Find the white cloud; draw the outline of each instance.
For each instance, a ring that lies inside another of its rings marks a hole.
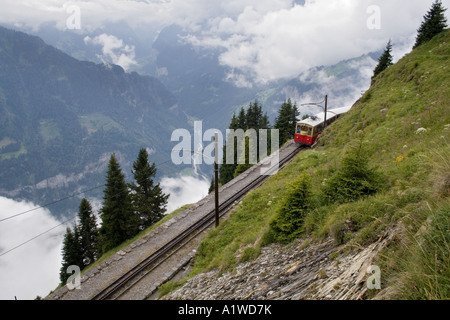
[[[69,1],[65,0],[2,0],[0,4],[0,23],[15,24],[22,26],[27,26],[37,30],[43,23],[53,23],[58,28],[64,31],[67,27],[66,21],[72,14],[66,10],[71,6],[76,6],[80,8],[81,18],[81,32],[86,33],[103,27],[106,23],[124,21],[133,27],[143,24],[153,24],[165,26],[175,23],[193,29],[198,28],[198,25],[216,17],[227,16],[234,17],[241,13],[242,9],[251,5],[261,12],[291,5],[291,0],[232,0],[228,1],[216,0],[174,0],[162,1],[114,0]]]
[[[392,39],[395,53],[396,45],[406,38],[413,39],[420,24],[433,1],[413,0],[307,0],[304,5],[299,5],[293,0],[139,0],[103,0],[81,1],[51,0],[34,1],[30,0],[2,0],[0,7],[0,23],[14,24],[36,28],[45,23],[53,24],[60,29],[67,29],[66,22],[70,15],[66,10],[70,6],[79,6],[81,16],[81,28],[78,32],[86,34],[95,30],[104,34],[102,39],[97,39],[105,51],[102,55],[127,68],[135,63],[132,47],[123,44],[120,48],[116,47],[121,40],[105,33],[104,27],[109,23],[124,22],[133,28],[159,30],[171,24],[178,24],[198,35],[187,38],[195,45],[221,48],[223,52],[220,58],[220,63],[230,68],[229,80],[246,87],[253,82],[265,82],[298,75],[301,72],[318,65],[328,65],[369,52],[383,49],[388,40]],[[379,8],[380,16],[380,29],[368,29],[368,20],[372,19],[373,11],[367,9],[374,7]],[[450,0],[443,0],[443,6],[450,8]]]
[[[365,55],[342,63],[336,67],[326,68],[312,68],[302,73],[296,78],[298,82],[302,83],[304,90],[298,89],[298,85],[287,85],[281,90],[286,100],[289,98],[296,103],[302,116],[306,114],[315,114],[323,112],[324,100],[324,95],[328,94],[328,108],[333,109],[342,107],[351,106],[355,101],[361,97],[362,93],[366,91],[370,84],[370,80],[377,62],[367,55]],[[311,103],[318,103],[321,107],[309,104]],[[340,70],[347,70],[344,74],[340,74]]]
[[[205,179],[201,178],[197,178],[190,176],[179,176],[181,177],[173,178],[165,177],[161,179],[160,185],[162,189],[165,194],[170,194],[167,207],[167,212],[169,213],[177,209],[186,204],[190,204],[195,203],[207,196],[210,183]]]
[[[65,230],[65,226],[61,226],[0,257],[0,299],[7,300],[13,300],[16,295],[19,300],[34,299],[37,295],[44,297],[59,284],[59,271],[61,264],[61,253],[63,237]],[[5,252],[60,224],[47,209],[39,209],[11,219],[0,222],[0,254]],[[37,207],[33,204],[28,202],[17,202],[0,196],[0,219]]]
[[[64,234],[67,227],[72,225],[62,225],[7,253],[6,252],[42,233],[62,223],[52,216],[49,210],[41,208],[13,218],[0,222],[0,254],[6,253],[0,257],[0,300],[13,300],[15,296],[20,300],[28,300],[33,299],[37,296],[46,297],[49,293],[59,285],[59,274],[62,260],[61,253]],[[167,208],[169,212],[189,203],[195,203],[205,197],[208,193],[209,183],[206,179],[189,176],[182,176],[175,178],[163,178],[160,183],[163,192],[170,195]],[[0,220],[37,207],[33,204],[28,202],[19,202],[0,196]],[[96,212],[101,206],[101,201],[97,199],[88,199]]]
[[[226,50],[220,57],[220,62],[232,70],[231,78],[243,83],[243,75],[249,80],[264,83],[269,81],[292,77],[312,67],[320,65],[331,65],[348,58],[383,49],[389,39],[393,40],[394,46],[405,38],[410,38],[415,34],[424,14],[432,4],[422,0],[401,1],[365,0],[308,0],[304,6],[298,5],[265,11],[259,11],[251,6],[245,7],[236,19],[226,18],[211,20],[211,29],[203,32],[202,36],[189,38],[193,44],[208,47],[220,47]],[[369,29],[366,25],[372,14],[367,9],[372,5],[378,6],[380,10],[380,29]]]
[[[102,55],[97,56],[105,63],[110,63],[121,66],[125,71],[128,71],[130,67],[137,64],[135,57],[135,48],[136,47],[124,44],[123,40],[118,38],[113,35],[109,35],[104,33],[100,35],[93,38],[86,36],[84,39],[85,44],[91,44],[98,45],[102,46]]]

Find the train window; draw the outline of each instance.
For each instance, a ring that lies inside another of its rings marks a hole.
[[[299,134],[301,133],[301,125],[297,125],[296,133]]]
[[[321,124],[319,125],[314,128],[314,132],[317,133],[322,132],[323,130],[323,124]]]
[[[310,126],[304,125],[300,125],[300,130],[301,130],[300,134],[305,136],[310,135],[312,128]]]

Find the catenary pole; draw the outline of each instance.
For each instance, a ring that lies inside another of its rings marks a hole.
[[[215,180],[215,217],[216,227],[220,226],[219,225],[219,205],[218,184],[219,182],[218,173],[218,134],[219,133],[215,132],[215,142],[214,146],[215,154],[214,171],[215,175],[214,182]]]

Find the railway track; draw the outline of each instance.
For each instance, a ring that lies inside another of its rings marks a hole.
[[[212,210],[169,241],[163,246],[144,259],[106,287],[93,296],[91,300],[110,300],[117,299],[129,290],[149,273],[194,238],[215,223],[215,210]],[[296,146],[291,152],[279,160],[279,164],[267,170],[266,175],[260,175],[233,195],[222,202],[219,207],[219,216],[222,217],[233,205],[237,201],[241,199],[251,190],[261,185],[268,177],[270,173],[281,168],[293,159],[296,154],[306,147],[300,146]]]

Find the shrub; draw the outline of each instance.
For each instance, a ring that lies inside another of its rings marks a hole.
[[[369,159],[361,143],[356,147],[352,147],[342,160],[342,168],[335,173],[325,184],[322,190],[325,199],[330,203],[343,203],[358,200],[361,196],[365,196],[374,194],[381,189],[383,181],[382,175],[373,168],[369,167]]]
[[[303,231],[303,225],[304,219],[310,207],[311,185],[310,177],[303,173],[293,183],[289,184],[286,196],[281,200],[281,204],[275,216],[270,223],[270,228],[268,237],[273,241],[287,243],[297,238]]]

